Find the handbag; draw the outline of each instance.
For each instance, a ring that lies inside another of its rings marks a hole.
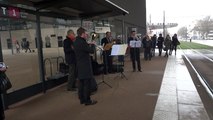
[[[6,75],[5,73],[0,73],[0,93],[4,93],[5,92],[12,87],[12,85],[9,79]]]
[[[180,45],[180,43],[181,42],[177,41],[177,45]]]
[[[167,51],[167,48],[164,44],[163,46],[163,50],[166,51]]]

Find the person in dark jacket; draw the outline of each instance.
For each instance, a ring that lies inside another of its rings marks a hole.
[[[164,37],[162,37],[162,34],[159,34],[159,36],[157,40],[157,44],[159,51],[159,56],[161,56],[163,47]]]
[[[168,50],[170,49],[171,43],[171,38],[169,34],[168,34],[165,39],[164,43],[165,47],[164,50],[166,53],[165,52],[165,57],[168,57]]]
[[[104,71],[105,73],[109,72],[110,74],[112,71],[112,64],[113,64],[112,60],[112,56],[110,56],[111,54],[111,50],[113,49],[108,49],[110,50],[104,50],[103,53],[103,57]],[[105,37],[101,40],[101,44],[103,47],[104,48],[107,44],[111,44],[112,43],[111,36],[111,32],[106,32],[106,37]]]
[[[93,74],[91,62],[90,54],[94,53],[94,49],[95,48],[90,47],[86,41],[87,36],[86,31],[84,28],[80,27],[77,31],[77,35],[76,40],[74,43],[74,47],[76,56],[78,75],[79,80],[79,84],[78,93],[81,105],[82,104],[89,105],[93,105],[97,103],[97,101],[93,100],[92,101],[90,97],[91,93],[90,89],[91,87],[91,79],[93,79]],[[94,47],[94,45],[90,45],[92,46]]]
[[[143,72],[141,71],[140,56],[140,48],[135,47],[131,47],[130,44],[131,41],[138,41],[138,38],[136,36],[136,32],[135,31],[131,31],[131,35],[128,39],[128,44],[130,48],[130,57],[132,62],[133,72],[137,71],[136,70],[136,65],[135,61],[137,61],[137,65],[138,69],[139,72]]]
[[[157,41],[157,37],[155,33],[151,38],[152,44],[151,50],[152,56],[153,58],[155,55],[155,50]]]
[[[177,34],[174,34],[173,38],[172,36],[172,42],[173,48],[175,51],[175,56],[176,54],[177,48],[177,44],[178,46],[180,42],[179,41],[177,37]]]
[[[151,60],[151,56],[152,58],[151,53],[152,42],[149,36],[147,34],[146,36],[146,40],[144,41],[145,43],[145,51],[144,52],[145,56],[145,60]]]
[[[63,44],[65,56],[65,60],[66,62],[69,66],[69,74],[68,79],[67,90],[70,91],[76,91],[76,60],[73,44],[75,39],[75,35],[73,31],[74,30],[69,30],[68,29],[66,38],[63,43]]]

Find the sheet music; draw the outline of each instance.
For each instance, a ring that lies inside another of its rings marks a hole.
[[[114,45],[113,44],[111,53],[112,57],[114,55],[125,55],[127,47],[127,44],[122,44],[120,45]]]
[[[137,41],[136,42],[136,46],[134,46],[138,48],[141,47],[141,41],[139,40]]]
[[[134,48],[138,48],[141,47],[141,41],[140,40],[136,41],[137,40],[131,40],[130,43],[130,47]]]

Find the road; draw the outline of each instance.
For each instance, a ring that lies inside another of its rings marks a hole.
[[[213,46],[213,40],[192,40],[192,42],[194,42],[206,45]]]

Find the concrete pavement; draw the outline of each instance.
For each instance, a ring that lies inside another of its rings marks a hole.
[[[125,69],[124,73],[129,80],[122,79],[118,73],[114,74],[105,75],[104,80],[113,87],[111,88],[104,84],[99,85],[98,92],[91,97],[99,102],[95,105],[89,106],[80,105],[77,95],[77,92],[70,92],[66,91],[66,83],[49,91],[45,94],[41,94],[34,97],[11,106],[9,110],[6,111],[6,120],[71,120],[131,120],[179,120],[193,120],[198,119],[205,120],[209,119],[204,107],[190,76],[181,56],[182,55],[181,51],[177,51],[177,56],[172,55],[168,58],[156,56],[150,61],[145,61],[142,59],[142,72],[132,72],[131,61],[126,57],[125,64]],[[97,83],[102,80],[101,76],[96,76]]]

